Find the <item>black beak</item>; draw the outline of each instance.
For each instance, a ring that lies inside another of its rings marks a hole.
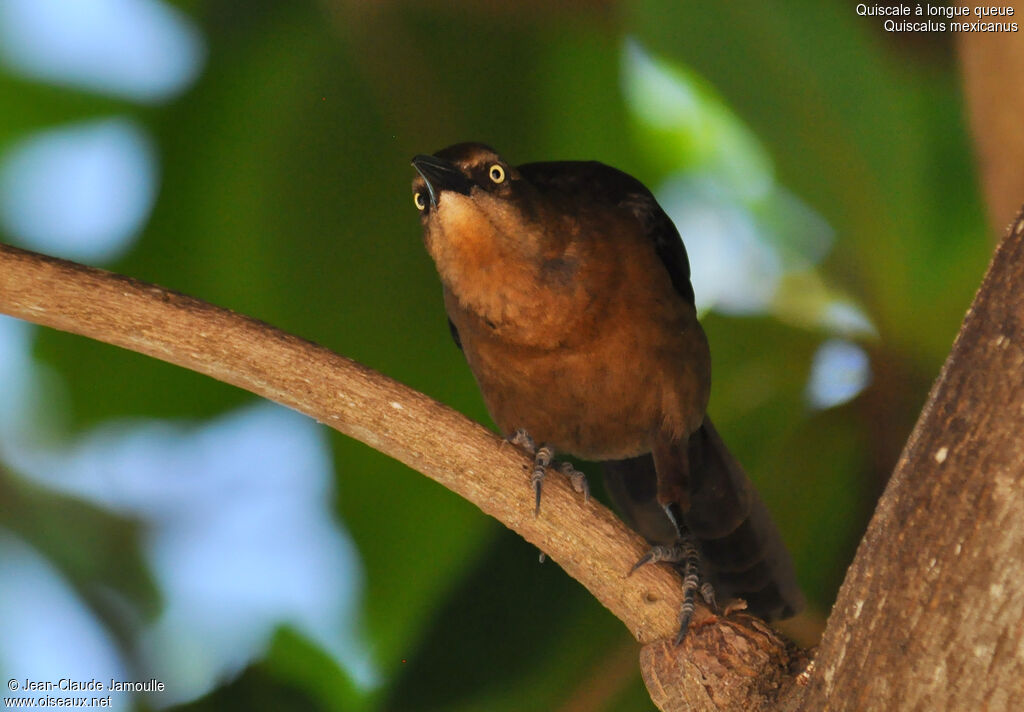
[[[413,166],[426,182],[432,207],[436,207],[440,193],[446,190],[451,190],[469,196],[473,184],[471,180],[465,176],[457,166],[445,160],[429,155],[419,154],[414,157],[411,162]]]

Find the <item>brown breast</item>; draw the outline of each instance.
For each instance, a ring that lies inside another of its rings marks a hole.
[[[620,459],[650,451],[651,436],[659,430],[686,437],[701,424],[708,399],[710,361],[706,339],[691,305],[680,299],[648,241],[640,234],[581,246],[571,287],[553,280],[524,280],[519,289],[522,305],[532,305],[533,315],[524,308],[516,309],[516,318],[496,320],[481,316],[448,289],[445,302],[451,319],[458,329],[468,362],[476,378],[491,416],[505,435],[523,427],[539,442],[547,442],[560,451],[595,460]]]

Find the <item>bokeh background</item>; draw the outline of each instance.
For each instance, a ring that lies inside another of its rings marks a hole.
[[[344,353],[489,424],[474,383],[447,331],[437,276],[421,245],[408,158],[464,139],[490,142],[510,160],[599,159],[636,175],[653,189],[684,235],[715,361],[711,411],[723,435],[756,481],[790,543],[811,607],[798,632],[813,643],[873,507],[950,345],[990,255],[994,239],[980,196],[953,38],[947,34],[893,34],[839,1],[687,3],[668,0],[549,2],[295,0],[0,0],[0,238],[9,243],[126,273],[245,313]],[[299,415],[207,378],[112,347],[0,317],[0,678],[161,680],[162,694],[112,696],[114,709],[251,710],[650,710],[631,637],[582,588],[517,537],[432,481]]]

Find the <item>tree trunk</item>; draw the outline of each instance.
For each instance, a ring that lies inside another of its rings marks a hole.
[[[964,91],[968,116],[993,236],[1000,235],[1019,207],[1024,188],[1024,133],[1021,129],[1024,112],[1024,42],[1019,32],[960,32],[958,39],[958,51],[964,82]],[[1014,7],[1014,16],[985,18],[999,22],[1016,22],[1024,32],[1024,0],[999,3],[999,7]],[[969,19],[976,22],[976,16]]]
[[[948,358],[878,507],[840,591],[820,647],[806,693],[797,708],[804,710],[1024,710],[1024,499],[1024,214],[1020,215],[1000,245]]]

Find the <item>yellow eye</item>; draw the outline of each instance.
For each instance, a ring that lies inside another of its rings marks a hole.
[[[500,184],[505,180],[506,174],[504,168],[498,164],[493,164],[489,170],[489,178],[496,184]]]
[[[422,192],[415,192],[414,195],[414,201],[415,205],[419,211],[425,210],[426,204]]]

